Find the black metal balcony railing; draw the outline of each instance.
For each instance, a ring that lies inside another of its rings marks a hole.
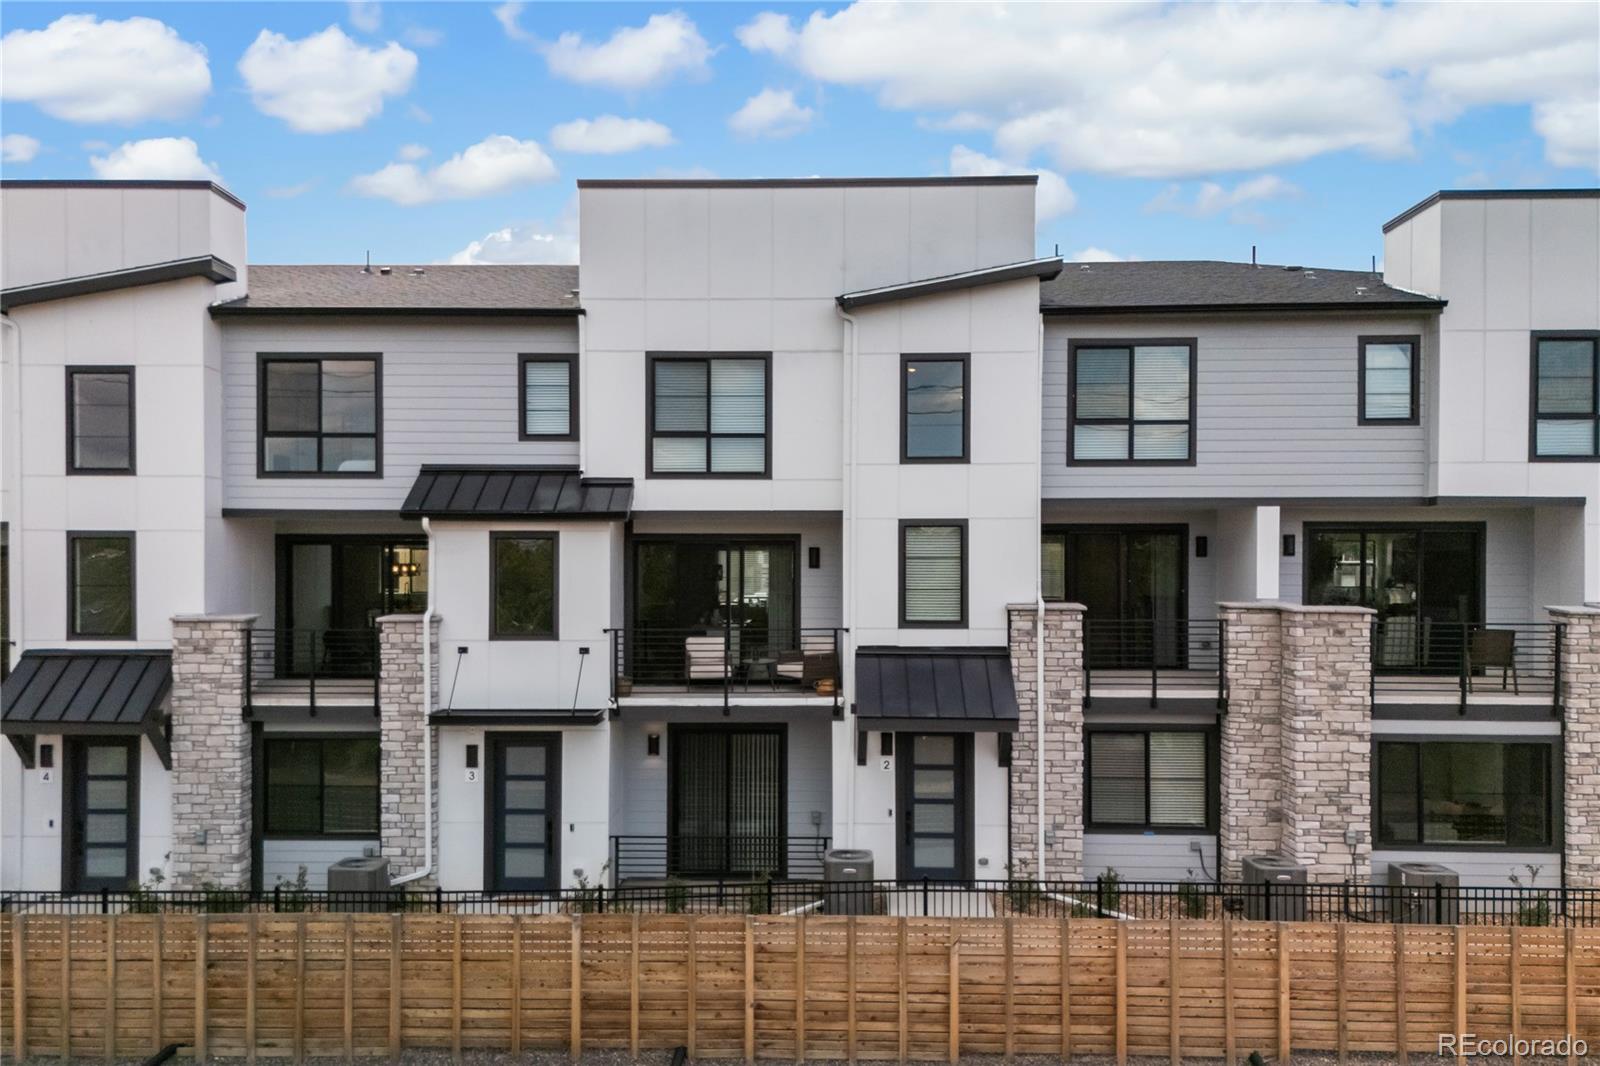
[[[840,630],[739,626],[685,628],[639,628],[607,630],[611,641],[613,698],[640,695],[720,695],[725,707],[733,696],[830,696],[836,709],[841,706]]]
[[[1084,638],[1085,707],[1090,706],[1095,695],[1121,697],[1146,697],[1153,709],[1162,698],[1197,698],[1213,700],[1217,709],[1227,709],[1226,626],[1222,620],[1181,620],[1085,619]]]
[[[370,708],[377,713],[378,635],[373,629],[345,629],[333,630],[252,628],[248,630],[244,685],[246,717],[260,706],[306,706],[314,713],[319,707]]]
[[[830,837],[734,833],[709,835],[614,835],[611,839],[611,868],[615,882],[670,878],[738,878],[821,879]]]
[[[1473,696],[1485,702],[1525,699],[1528,703],[1549,700],[1557,710],[1561,705],[1561,646],[1563,626],[1558,623],[1444,622],[1421,618],[1392,616],[1372,621],[1370,697],[1375,701],[1455,703],[1463,714]]]

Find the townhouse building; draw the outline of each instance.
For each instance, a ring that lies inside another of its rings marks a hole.
[[[147,881],[272,887],[354,855],[384,855],[395,883],[516,892],[675,878],[819,876],[828,848],[868,848],[880,878],[1238,878],[1245,856],[1276,852],[1326,880],[1384,879],[1391,864],[1428,858],[1457,868],[1464,883],[1600,884],[1600,609],[1600,495],[1600,190],[1439,194],[1384,226],[1384,273],[1218,262],[1069,263],[1035,256],[1034,178],[579,181],[579,266],[250,266],[243,203],[208,182],[6,182],[0,185],[4,318],[0,474],[6,650],[0,769],[0,888],[89,890]]]

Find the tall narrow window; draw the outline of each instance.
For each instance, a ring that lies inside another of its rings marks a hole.
[[[67,471],[71,474],[130,474],[134,472],[134,369],[130,367],[91,367],[77,366],[66,369],[67,405]]]
[[[1362,337],[1358,339],[1359,359],[1359,424],[1416,424],[1419,419],[1418,385],[1420,376],[1419,357],[1419,337]]]
[[[260,472],[262,476],[376,476],[381,473],[379,428],[381,415],[379,359],[372,356],[262,356],[260,363]]]
[[[766,357],[706,357],[652,356],[650,362],[650,398],[648,408],[648,473],[652,476],[699,476],[758,477],[768,476],[770,363]]]
[[[1593,460],[1600,457],[1600,333],[1536,333],[1533,338],[1533,377],[1531,451],[1534,460]]]
[[[901,522],[901,625],[908,627],[964,627],[966,623],[966,523]]]
[[[574,440],[578,436],[576,399],[578,390],[576,357],[568,355],[524,355],[520,357],[521,440]]]
[[[1211,817],[1214,774],[1211,768],[1214,740],[1208,732],[1190,731],[1096,731],[1089,735],[1087,825],[1108,829],[1203,829],[1214,822]]]
[[[1069,462],[1086,464],[1107,463],[1187,464],[1194,461],[1194,382],[1196,345],[1193,340],[1138,342],[1073,342],[1070,353]]]
[[[557,536],[549,533],[535,534],[497,533],[491,535],[491,639],[553,639],[557,636],[558,598]]]
[[[968,356],[907,356],[902,356],[902,462],[958,462],[968,459],[969,430],[968,397],[970,374]]]
[[[68,556],[68,637],[72,639],[134,639],[136,634],[134,537],[132,533],[69,532],[67,536]]]

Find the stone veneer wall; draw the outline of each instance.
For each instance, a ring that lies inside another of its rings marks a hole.
[[[1044,643],[1046,736],[1038,737],[1035,692],[1037,685],[1037,612],[1034,604],[1009,605],[1008,609],[1011,662],[1020,715],[1019,730],[1014,736],[1010,772],[1011,806],[1011,877],[1037,877],[1038,793],[1037,753],[1042,741],[1045,755],[1044,806],[1046,822],[1045,877],[1052,879],[1079,879],[1083,868],[1084,745],[1083,718],[1083,607],[1076,604],[1051,603],[1046,606]]]
[[[1282,659],[1281,618],[1277,606],[1247,603],[1220,605],[1219,615],[1226,627],[1226,669],[1228,684],[1228,710],[1220,721],[1220,867],[1223,880],[1238,880],[1242,875],[1242,858],[1247,855],[1277,852],[1282,844],[1282,796],[1281,735]]]
[[[435,766],[438,758],[437,734],[425,721],[428,707],[437,705],[439,671],[438,648],[439,619],[434,619],[430,636],[433,648],[432,700],[424,706],[422,652],[423,615],[389,615],[377,619],[379,634],[379,665],[378,696],[380,719],[381,774],[380,787],[381,809],[380,833],[382,854],[390,859],[390,877],[401,877],[421,869],[426,857],[426,834],[437,832],[437,792],[427,787],[422,743],[432,744]],[[411,883],[420,888],[436,884],[436,874]]]
[[[244,670],[249,628],[256,616],[185,616],[174,616],[172,635],[171,739],[172,851],[169,867],[171,888],[193,888],[206,883],[230,887],[249,887],[251,876],[252,749],[250,724],[244,717]]]
[[[1564,825],[1565,875],[1568,886],[1600,887],[1600,609],[1592,607],[1553,608],[1548,609],[1553,622],[1566,624],[1561,647],[1561,678],[1564,707]]]

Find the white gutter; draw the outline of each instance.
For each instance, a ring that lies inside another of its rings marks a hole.
[[[1045,753],[1045,647],[1046,619],[1042,583],[1042,558],[1036,551],[1034,560],[1036,569],[1036,639],[1035,656],[1036,666],[1035,689],[1036,719],[1036,792],[1037,838],[1036,877],[1041,881],[1046,878]],[[1044,322],[1041,314],[1038,326],[1037,369],[1040,403],[1035,405],[1038,416],[1038,429],[1042,435],[1042,417]],[[1036,540],[1042,535],[1042,456],[1036,464]]]
[[[391,880],[391,886],[403,885],[419,880],[434,872],[434,796],[434,780],[432,760],[433,734],[431,724],[433,683],[432,629],[435,618],[435,547],[429,518],[423,516],[421,524],[427,540],[428,554],[427,570],[428,584],[426,607],[423,615],[421,636],[423,669],[422,702],[422,724],[423,728],[425,853],[422,867],[412,873]]]
[[[849,341],[842,353],[845,363],[841,377],[844,439],[841,536],[842,552],[841,581],[842,585],[841,640],[847,647],[840,649],[841,673],[851,681],[843,693],[848,722],[855,717],[849,713],[849,704],[854,692],[854,657],[849,651],[853,628],[855,545],[853,528],[856,452],[854,421],[857,399],[857,356],[859,328],[857,320],[836,304],[835,311],[849,328]],[[847,753],[848,786],[845,790],[845,826],[849,840],[834,842],[837,847],[856,847],[855,795],[857,782],[855,752],[859,740],[853,727],[850,731],[850,747]]]

